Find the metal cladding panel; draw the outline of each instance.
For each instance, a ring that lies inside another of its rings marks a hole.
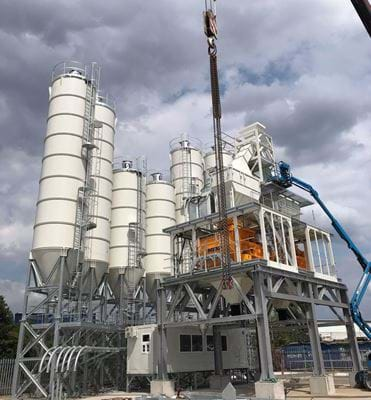
[[[113,144],[110,143],[102,139],[103,140],[98,139],[97,141],[99,144],[101,152],[101,158],[108,161],[113,159],[113,155],[114,149]],[[112,164],[111,166],[111,177],[112,175]]]
[[[111,181],[101,178],[94,178],[95,180],[99,179],[98,185],[99,185],[98,195],[101,200],[98,201],[98,208],[102,208],[101,202],[105,203],[107,200],[110,204],[109,206],[109,210],[105,215],[109,216],[111,215],[111,211],[112,191],[112,185]],[[106,207],[106,204],[104,204],[104,207]],[[100,213],[97,214],[100,215]]]
[[[99,181],[96,185],[99,193],[99,186],[102,180],[110,181],[109,182],[112,188],[112,160],[103,158],[104,157],[100,156],[99,159],[95,158],[93,160],[93,172],[96,165],[97,163],[99,170],[99,174],[95,175],[94,172],[92,175],[95,180],[99,179]],[[112,194],[111,194],[110,198],[112,198]],[[112,189],[111,189],[111,193],[112,193]]]
[[[45,141],[44,148],[44,158],[58,154],[65,154],[74,155],[78,158],[81,158],[81,137],[72,135],[67,133],[60,133],[50,136],[48,136]]]
[[[48,199],[43,201],[38,204],[37,209],[37,213],[35,221],[35,226],[42,224],[46,224],[46,226],[54,223],[59,224],[63,223],[67,224],[74,225],[75,219],[75,215],[76,201],[71,200],[67,200],[62,198],[63,199]],[[58,242],[58,238],[50,238],[50,239],[54,245]]]
[[[84,162],[81,156],[81,151],[84,121],[86,87],[86,83],[84,79],[66,76],[56,79],[51,87],[47,128],[38,199],[36,212],[32,251],[44,279],[53,266],[44,264],[49,260],[54,260],[59,249],[73,247],[77,198],[78,188],[83,184],[85,176]]]
[[[85,105],[85,92],[83,95],[79,94],[80,95],[71,94],[59,95],[58,97],[52,96],[50,99],[48,116],[49,118],[55,115],[62,114],[78,115],[79,116],[84,115]]]
[[[158,234],[159,235],[148,236],[147,234],[146,240],[147,244],[146,247],[147,257],[146,265],[148,265],[148,272],[163,272],[165,268],[164,262],[166,263],[165,259],[167,259],[167,263],[169,263],[169,259],[171,252],[171,245],[170,241],[168,237],[164,235]],[[153,254],[163,255],[162,261],[156,266],[151,258]],[[168,268],[165,272],[171,272]],[[165,257],[166,254],[169,257]]]
[[[54,248],[62,249],[63,248],[71,248],[71,238],[73,239],[75,227],[64,223],[52,223],[48,225],[38,225],[34,226],[33,245],[32,251],[33,255],[35,250],[41,249],[45,253],[49,252]],[[35,257],[43,277],[45,277],[49,274],[44,274],[44,267],[50,270],[49,266],[45,266],[39,262],[39,259]],[[48,247],[44,247],[46,243]]]
[[[96,223],[97,227],[87,232],[86,254],[85,258],[91,265],[95,264],[97,277],[99,281],[108,266],[111,229],[110,223],[111,219],[112,195],[112,178],[113,180],[112,168],[114,144],[115,124],[115,115],[114,111],[103,103],[98,101],[95,107],[95,120],[102,123],[102,127],[95,129],[95,145],[99,148],[93,150],[92,169],[92,174],[95,184],[96,195],[94,196],[96,205],[94,208],[93,219]]]
[[[171,240],[170,235],[163,232],[164,229],[175,224],[175,198],[174,187],[168,183],[163,181],[157,181],[147,184],[146,212],[146,256],[144,259],[144,267],[146,272],[147,290],[148,295],[153,299],[154,295],[153,287],[155,278],[162,276],[171,274]]]
[[[63,76],[59,77],[53,82],[52,87],[52,96],[65,95],[69,94],[72,95],[77,95],[85,97],[86,89],[86,80],[82,77],[77,77],[69,75],[70,76]]]
[[[77,157],[73,154],[70,155],[66,153],[64,154],[56,154],[50,155],[46,158],[43,159],[42,169],[41,174],[41,179],[50,176],[69,176],[71,180],[79,180],[82,182],[84,181],[85,171],[83,161],[82,159]],[[76,195],[77,198],[77,192]]]
[[[70,177],[56,176],[52,176],[41,180],[39,184],[39,190],[38,203],[45,199],[52,198],[61,198],[70,199],[76,202],[76,194],[79,187],[82,186],[83,182],[79,180],[73,180],[72,182]]]
[[[47,123],[47,127],[46,138],[49,138],[49,136],[64,134],[69,134],[78,138],[82,136],[83,129],[84,123],[84,119],[83,115],[58,114],[50,118]]]
[[[212,171],[216,169],[216,167],[215,152],[211,152],[206,154],[204,158],[205,164],[205,169],[208,171]],[[233,160],[233,156],[231,153],[227,152],[223,152],[223,166],[226,167],[230,166]]]

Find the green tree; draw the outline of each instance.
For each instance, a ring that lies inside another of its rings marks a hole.
[[[8,306],[3,296],[0,295],[0,358],[15,358],[16,354],[17,345],[18,337],[18,327],[14,323],[13,319],[13,315]]]

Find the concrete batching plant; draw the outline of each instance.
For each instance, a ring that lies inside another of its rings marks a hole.
[[[298,328],[308,329],[313,356],[314,380],[329,388],[333,387],[331,377],[327,377],[320,345],[316,306],[328,307],[346,324],[355,372],[362,368],[349,310],[346,288],[337,278],[330,234],[301,220],[301,210],[313,203],[270,180],[276,164],[273,142],[262,123],[255,123],[241,129],[235,137],[224,136],[222,149],[226,210],[226,229],[230,259],[231,287],[225,287],[218,212],[220,175],[215,157],[215,146],[205,150],[199,140],[184,135],[171,141],[169,182],[159,172],[149,175],[142,159],[114,158],[114,142],[116,119],[114,105],[101,95],[99,84],[100,69],[94,64],[88,67],[73,63],[62,63],[54,70],[50,89],[49,110],[29,272],[13,387],[13,398],[23,398],[26,394],[55,400],[115,388],[146,388],[149,382],[153,393],[170,393],[175,382],[182,385],[207,385],[221,387],[238,376],[244,383],[258,376],[255,393],[262,395],[271,390],[274,398],[281,398],[283,384],[275,382],[269,329]]]

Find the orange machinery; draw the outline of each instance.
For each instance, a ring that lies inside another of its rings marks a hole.
[[[263,258],[263,254],[262,245],[256,241],[256,231],[250,228],[245,228],[239,223],[238,230],[240,243],[241,259],[243,261],[247,261],[253,259]],[[198,256],[204,258],[207,268],[215,268],[220,266],[220,259],[212,256],[220,252],[220,246],[218,234],[213,234],[208,236],[198,239]],[[235,245],[235,234],[233,221],[228,221],[229,237],[229,242],[231,257],[232,261],[236,262],[237,261]]]
[[[304,251],[300,250],[296,245],[295,248],[296,254],[297,264],[299,268],[307,270],[308,268]]]
[[[257,238],[257,231],[253,229],[243,227],[242,223],[238,223],[238,230],[240,243],[241,261],[248,261],[254,259],[260,259],[264,258],[262,245]],[[220,267],[220,259],[216,256],[220,251],[220,246],[218,234],[212,234],[198,239],[197,247],[198,255],[204,261],[201,261],[199,267],[205,266],[209,269]],[[229,238],[229,243],[232,263],[237,261],[235,245],[235,234],[233,220],[228,220]],[[304,251],[302,251],[295,245],[297,264],[300,269],[308,269]],[[275,260],[275,255],[274,253],[270,255],[270,259]]]

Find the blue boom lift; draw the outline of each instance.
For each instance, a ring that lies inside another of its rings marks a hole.
[[[319,196],[318,192],[310,185],[292,175],[290,167],[287,163],[282,161],[278,163],[276,174],[272,177],[272,181],[284,188],[295,186],[309,193],[314,199],[329,218],[334,229],[345,242],[350,250],[352,251],[363,270],[362,276],[352,296],[350,303],[350,311],[354,321],[368,339],[371,339],[371,327],[363,318],[359,308],[371,280],[371,262],[367,260],[341,225],[324,203]],[[363,371],[360,375],[360,383],[371,391],[371,383],[367,376],[367,371]],[[369,373],[371,370],[371,353],[368,357],[368,365]]]

